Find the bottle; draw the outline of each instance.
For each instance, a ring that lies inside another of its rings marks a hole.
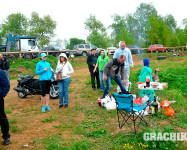
[[[158,103],[156,101],[156,96],[154,96],[154,102],[152,104],[152,115],[154,116],[158,116]]]
[[[146,77],[146,87],[150,87],[150,79],[149,72]]]
[[[98,99],[98,105],[101,106],[101,100],[99,96]]]

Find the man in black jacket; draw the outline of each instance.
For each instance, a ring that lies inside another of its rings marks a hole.
[[[97,89],[101,88],[100,87],[99,73],[98,69],[96,72],[93,72],[94,69],[97,62],[98,56],[96,54],[96,49],[91,49],[91,55],[88,56],[87,61],[88,67],[91,75],[92,89],[95,90],[95,77],[97,81]]]
[[[3,135],[4,136],[2,136],[4,140],[3,144],[6,145],[10,144],[10,140],[9,127],[9,123],[5,113],[4,106],[4,98],[7,94],[9,92],[10,86],[9,81],[5,72],[1,70],[0,71],[0,121],[1,131]]]
[[[0,69],[4,70],[6,73],[8,77],[9,70],[10,68],[9,61],[5,58],[7,57],[2,56],[4,57],[0,58],[2,61],[1,68]],[[1,54],[0,53],[0,55],[1,55]]]

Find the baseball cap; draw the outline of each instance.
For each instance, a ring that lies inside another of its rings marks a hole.
[[[46,53],[41,53],[41,57],[47,57]]]

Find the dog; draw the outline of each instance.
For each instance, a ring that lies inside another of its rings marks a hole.
[[[152,73],[152,77],[154,82],[159,82],[158,71],[159,73],[159,68],[155,69],[155,71],[156,72]]]

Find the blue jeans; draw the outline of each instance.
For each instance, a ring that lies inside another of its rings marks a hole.
[[[104,81],[105,83],[104,78],[104,72],[103,71],[99,71],[100,83],[100,87],[101,91],[104,91],[105,90]]]
[[[65,97],[64,100],[64,104],[67,105],[68,105],[69,96],[68,93],[68,89],[70,82],[71,79],[69,78],[71,77],[64,79],[63,80],[58,82],[59,92],[59,103],[62,107],[63,103],[63,97]]]
[[[112,78],[108,75],[107,76],[106,87],[104,91],[103,96],[102,98],[106,98],[105,97],[109,92],[111,88],[111,82]],[[124,83],[123,82],[120,77],[115,76],[115,79],[114,79],[117,84],[119,85],[121,90],[123,94],[127,94]]]

